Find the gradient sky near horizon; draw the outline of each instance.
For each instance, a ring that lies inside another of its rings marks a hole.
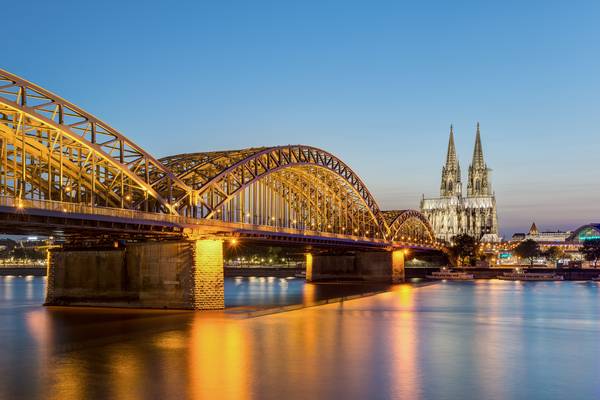
[[[188,152],[295,143],[309,144],[331,151],[345,161],[361,176],[384,209],[418,208],[420,196],[437,196],[451,122],[454,126],[464,183],[472,154],[476,121],[480,121],[485,158],[492,172],[492,185],[496,193],[500,227],[504,235],[527,230],[534,220],[540,229],[572,229],[587,222],[600,222],[600,186],[598,168],[600,139],[600,3],[595,1],[459,1],[345,1],[338,1],[91,2],[39,1],[12,2],[9,17],[3,19],[4,43],[0,66],[64,97],[101,118],[156,156]]]

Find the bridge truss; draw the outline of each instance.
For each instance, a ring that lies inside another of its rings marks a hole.
[[[291,229],[386,241],[403,241],[435,245],[435,239],[428,221],[417,210],[382,212],[364,183],[344,162],[324,150],[301,145],[255,148],[240,150],[183,154],[157,159],[112,127],[73,104],[38,86],[8,72],[0,70],[0,196],[25,201],[51,202],[69,205],[82,205],[87,210],[108,209],[161,214],[171,221],[173,217],[266,227]],[[72,208],[64,206],[65,213]]]

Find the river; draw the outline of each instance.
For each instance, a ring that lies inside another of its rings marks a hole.
[[[340,286],[306,285],[301,280],[273,278],[227,278],[227,311],[205,312],[42,307],[45,277],[0,277],[0,399],[123,399],[140,398],[173,399],[193,398],[224,399],[585,399],[600,398],[600,285],[593,282],[508,282],[489,280],[470,282],[442,282],[427,286],[399,285],[388,292],[354,300],[256,317],[236,312],[243,303],[264,307],[315,301],[330,291],[345,293]]]

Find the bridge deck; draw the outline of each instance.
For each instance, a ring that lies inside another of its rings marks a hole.
[[[126,237],[132,236],[162,238],[166,239],[189,236],[208,236],[239,237],[259,241],[294,243],[306,245],[339,246],[358,248],[377,248],[402,247],[432,250],[438,249],[429,245],[323,232],[313,230],[261,225],[196,218],[112,208],[45,200],[23,200],[0,195],[0,218],[2,222],[2,232],[8,234],[34,234],[51,236],[62,235],[69,237],[93,237],[103,233]]]

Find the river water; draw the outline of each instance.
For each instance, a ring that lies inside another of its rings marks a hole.
[[[34,277],[0,277],[0,399],[126,399],[137,398],[170,399],[196,398],[217,399],[590,399],[600,398],[600,285],[592,282],[506,282],[502,281],[444,282],[426,286],[400,285],[388,292],[350,301],[251,318],[235,313],[236,308],[223,312],[188,312],[42,307],[45,279]],[[296,280],[231,278],[227,280],[228,305],[309,302],[330,289]]]

